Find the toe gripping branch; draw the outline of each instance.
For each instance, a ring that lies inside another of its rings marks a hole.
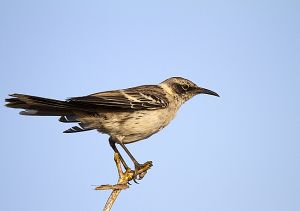
[[[118,153],[114,153],[114,158],[116,165],[118,171],[119,177],[117,184],[113,185],[109,185],[109,184],[96,187],[95,190],[112,190],[112,192],[110,196],[107,201],[103,210],[105,211],[109,211],[114,203],[118,196],[121,191],[126,189],[129,188],[130,180],[135,180],[138,174],[141,180],[152,166],[152,162],[150,161],[147,162],[134,171],[129,168],[127,168],[123,173],[123,170],[121,164],[120,156]]]

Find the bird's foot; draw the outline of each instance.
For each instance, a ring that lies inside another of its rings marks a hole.
[[[135,172],[129,168],[124,171],[126,172],[122,172],[120,175],[119,173],[119,179],[117,184],[113,185],[108,185],[110,184],[98,186],[94,189],[97,190],[123,190],[129,188],[130,183],[129,182],[130,180],[134,180],[134,174]]]
[[[139,164],[135,165],[135,170],[130,169],[132,168],[127,167],[123,173],[123,171],[121,165],[120,157],[119,157],[118,153],[115,153],[115,161],[117,166],[119,177],[118,183],[114,185],[109,185],[109,184],[96,187],[95,190],[123,190],[129,188],[130,183],[128,183],[132,180],[136,183],[138,182],[135,180],[141,180],[146,174],[148,169],[149,170],[152,166],[152,161],[149,161],[143,164]]]
[[[140,180],[143,179],[149,169],[153,166],[152,161],[148,161],[143,164],[137,164],[135,165],[135,169],[133,178],[134,182],[138,183],[137,182],[136,180]]]
[[[116,152],[115,154],[115,160],[117,167],[119,176],[118,183],[114,185],[102,185],[95,188],[95,190],[123,190],[129,188],[129,181],[133,180],[135,172],[128,167],[125,170],[125,172],[123,172],[119,155]]]

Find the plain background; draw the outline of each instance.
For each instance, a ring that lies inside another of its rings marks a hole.
[[[40,1],[2,0],[0,4],[0,57],[1,83],[0,96],[3,103],[9,93],[22,93],[61,99],[89,94],[95,92],[129,87],[144,84],[156,84],[172,76],[182,76],[192,80],[200,86],[214,90],[220,94],[220,98],[202,95],[194,98],[182,107],[174,121],[165,129],[147,140],[127,146],[141,163],[152,159],[154,166],[140,183],[121,193],[113,210],[187,210],[224,211],[300,211],[300,117],[299,113],[300,69],[300,2],[295,0],[213,1]],[[108,136],[90,132],[65,135],[61,132],[72,125],[60,124],[55,117],[26,117],[18,115],[18,111],[1,106],[0,161],[0,210],[11,211],[21,210],[40,211],[61,210],[84,211],[101,210],[110,192],[95,192],[91,186],[117,182],[117,174],[113,160],[113,154],[107,141]]]

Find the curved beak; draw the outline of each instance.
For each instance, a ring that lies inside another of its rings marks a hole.
[[[196,91],[197,94],[206,94],[215,96],[220,97],[217,93],[208,89],[203,88],[199,87],[198,88]]]

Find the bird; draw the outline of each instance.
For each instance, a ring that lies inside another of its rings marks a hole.
[[[25,109],[19,114],[29,116],[58,116],[60,122],[67,123],[74,123],[79,124],[68,129],[63,133],[74,133],[94,130],[109,135],[109,143],[113,150],[120,155],[120,159],[125,169],[129,169],[128,165],[120,154],[116,144],[120,145],[132,161],[135,167],[135,179],[141,179],[144,175],[138,175],[137,171],[147,165],[152,165],[151,161],[141,164],[138,162],[125,145],[146,139],[158,132],[169,124],[174,118],[181,105],[193,97],[199,94],[206,94],[220,97],[217,93],[208,89],[200,87],[191,81],[182,77],[171,77],[156,85],[143,85],[130,88],[109,91],[99,92],[84,96],[68,98],[65,101],[22,94],[9,94],[10,98],[5,99],[7,107],[19,109]]]

